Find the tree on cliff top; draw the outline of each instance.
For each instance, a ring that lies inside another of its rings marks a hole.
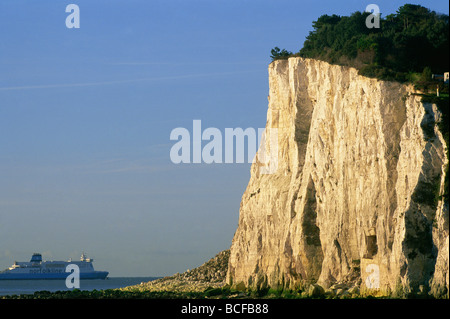
[[[280,59],[286,59],[293,54],[290,52],[285,49],[281,49],[277,47],[276,47],[271,50],[271,55],[272,61]]]

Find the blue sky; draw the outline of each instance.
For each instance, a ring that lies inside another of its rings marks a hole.
[[[313,23],[322,13],[348,15],[355,11],[363,11],[370,2],[356,1],[261,1],[211,0],[119,1],[1,0],[0,8],[0,268],[6,268],[15,260],[28,260],[33,251],[42,252],[46,259],[78,258],[82,251],[95,258],[96,268],[110,271],[110,276],[154,276],[167,275],[196,267],[230,245],[237,226],[240,201],[249,179],[249,164],[173,164],[168,155],[174,142],[169,139],[171,130],[177,127],[192,128],[193,119],[201,119],[203,128],[265,127],[268,89],[267,68],[270,61],[270,50],[276,46],[298,52]],[[72,2],[80,7],[80,29],[67,29],[65,7]],[[439,0],[410,1],[448,15],[448,2]],[[404,1],[376,1],[383,15],[393,13]]]

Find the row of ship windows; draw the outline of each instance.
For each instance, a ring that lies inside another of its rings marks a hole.
[[[45,268],[64,268],[68,265],[66,264],[45,264]],[[92,268],[92,265],[80,264],[78,264],[79,268]],[[41,265],[34,265],[31,267],[41,267]]]

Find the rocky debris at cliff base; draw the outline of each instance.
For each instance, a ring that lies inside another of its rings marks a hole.
[[[299,290],[279,289],[273,289],[269,287],[262,290],[252,290],[243,285],[228,286],[225,282],[230,250],[224,250],[208,261],[197,268],[152,281],[119,289],[125,292],[142,292],[145,296],[145,292],[178,293],[180,298],[225,298],[232,299],[259,298],[270,299],[277,298],[338,299],[361,298],[408,298],[408,295],[380,294],[376,292],[361,291],[360,288],[361,281],[335,283],[329,287],[325,288],[316,283],[309,284]],[[424,298],[430,298],[425,294],[416,294],[415,297]],[[200,295],[192,296],[188,293],[200,293]]]
[[[211,259],[200,266],[194,269],[179,273],[152,281],[143,283],[136,285],[123,288],[120,290],[127,291],[135,290],[144,291],[161,291],[184,292],[202,292],[210,288],[220,288],[225,286],[225,282],[228,265],[230,250],[224,250]]]

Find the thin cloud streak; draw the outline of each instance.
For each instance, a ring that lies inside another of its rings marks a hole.
[[[140,66],[151,65],[149,66],[158,65],[170,65],[178,66],[201,65],[250,65],[248,64],[255,65],[267,65],[267,62],[262,61],[260,62],[248,61],[250,62],[223,62],[217,61],[219,62],[185,62],[181,63],[165,62],[119,62],[107,63],[108,65],[123,66]]]
[[[250,73],[261,72],[258,70],[253,71],[228,72],[216,73],[192,74],[185,75],[169,76],[163,77],[145,78],[125,80],[110,81],[96,82],[74,83],[70,84],[60,84],[38,85],[21,86],[7,87],[0,87],[0,91],[26,90],[35,89],[67,88],[80,87],[98,86],[120,84],[134,83],[139,82],[152,81],[175,80],[193,78],[197,78],[213,76],[221,76],[228,75],[245,74]]]

